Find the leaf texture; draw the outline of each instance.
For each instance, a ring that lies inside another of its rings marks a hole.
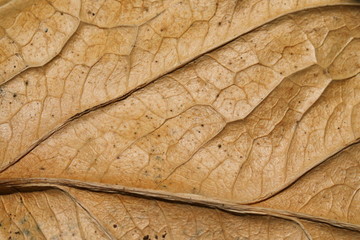
[[[53,0],[49,1],[14,1],[0,1],[0,196],[2,201],[0,227],[1,238],[16,239],[325,239],[360,239],[360,147],[360,9],[357,1],[204,1],[200,0],[128,1]]]
[[[252,29],[286,13],[323,4],[319,1],[285,3],[287,7],[283,8],[284,3],[275,1],[267,4],[265,0],[254,5],[251,1],[225,1],[217,2],[207,1],[196,3],[197,8],[190,8],[189,2],[181,0],[183,6],[187,2],[187,7],[181,7],[179,1],[166,8],[163,13],[139,26],[126,26],[120,25],[109,28],[100,28],[95,25],[82,23],[75,33],[54,60],[45,65],[44,68],[34,68],[21,74],[2,86],[2,98],[0,103],[1,129],[8,138],[4,137],[1,143],[1,166],[5,167],[17,160],[40,142],[62,126],[75,116],[116,100],[122,99],[125,95],[189,61],[195,57],[231,40]],[[330,30],[346,23],[356,28],[352,15],[357,12],[349,9],[350,13],[341,15],[340,11],[336,14],[341,21],[334,20],[330,15],[325,19],[317,21],[318,26],[309,26],[305,17],[304,27],[308,26],[312,41],[316,44],[320,44],[327,34],[329,25]],[[167,27],[162,25],[174,22],[183,23],[179,19],[175,20],[173,15],[179,12],[176,8],[189,11],[193,9],[194,13],[180,15],[188,17],[181,29],[177,26],[168,28],[179,32],[167,32]],[[269,59],[269,52],[262,55],[262,60],[272,65],[280,56],[281,46],[275,58]],[[229,70],[236,71],[248,67],[255,61],[254,56],[247,56],[242,67]],[[56,1],[66,9],[76,9],[66,5],[66,1]],[[247,52],[252,53],[245,45],[240,53]],[[337,1],[330,2],[325,1],[326,5],[337,4]],[[310,32],[315,28],[320,28],[319,33]],[[254,49],[256,54],[266,49]],[[319,15],[315,9],[313,13],[314,17]],[[256,12],[266,12],[266,14],[256,14]],[[91,15],[96,11],[89,9]],[[283,66],[290,71],[294,71],[287,67]],[[267,50],[271,50],[271,44]]]
[[[73,239],[157,239],[188,239],[192,238],[201,239],[226,239],[238,237],[244,238],[272,239],[276,238],[287,239],[307,239],[307,233],[302,229],[302,225],[295,221],[267,216],[235,215],[216,210],[171,203],[159,202],[155,200],[145,200],[132,197],[110,194],[94,193],[70,189],[69,194],[58,190],[46,190],[42,192],[22,193],[15,193],[2,197],[2,215],[6,217],[2,227],[10,230],[11,236],[17,239],[25,239],[33,237],[37,239],[54,239],[58,238]],[[2,231],[3,237],[7,236],[8,232]],[[103,206],[100,210],[99,203]]]

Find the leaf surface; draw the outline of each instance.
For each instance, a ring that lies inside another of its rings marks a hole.
[[[360,120],[360,11],[356,1],[210,1],[114,1],[62,0],[21,2],[23,1],[0,1],[0,78],[0,190],[2,202],[0,228],[1,238],[18,239],[328,239],[360,239],[360,169]]]

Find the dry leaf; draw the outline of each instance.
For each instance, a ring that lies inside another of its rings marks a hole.
[[[360,5],[355,1],[269,1],[195,0],[131,1],[52,0],[46,1],[0,0],[0,176],[1,208],[0,231],[1,239],[293,239],[360,239],[360,80]]]

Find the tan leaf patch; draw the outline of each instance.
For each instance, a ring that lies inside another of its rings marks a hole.
[[[357,1],[234,1],[174,0],[152,1],[84,0],[14,1],[1,0],[0,5],[0,194],[1,202],[0,235],[2,239],[308,239],[360,239],[360,172],[359,168],[360,158],[360,10]]]

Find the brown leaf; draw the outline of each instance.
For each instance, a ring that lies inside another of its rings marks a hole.
[[[59,190],[45,190],[41,192],[18,193],[2,196],[2,202],[1,215],[5,217],[2,221],[0,232],[3,238],[10,236],[16,239],[54,239],[58,238],[67,239],[191,239],[251,239],[255,237],[259,239],[289,238],[300,239],[308,239],[307,233],[298,222],[277,217],[242,214],[238,215],[212,209],[131,197],[114,194],[107,194],[69,189],[69,193],[65,193]]]
[[[0,232],[3,239],[293,239],[360,239],[359,189],[360,87],[360,11],[356,1],[230,1],[177,0],[157,1],[105,1],[71,0],[29,1],[0,1],[0,179],[1,207]]]
[[[360,153],[360,145],[356,144],[336,155],[303,176],[292,185],[285,189],[281,192],[262,202],[255,204],[258,206],[284,209],[292,211],[310,214],[356,224],[360,224],[359,205],[360,207],[360,197],[359,193],[360,185],[360,178],[359,174],[360,170],[359,161],[358,157]]]

